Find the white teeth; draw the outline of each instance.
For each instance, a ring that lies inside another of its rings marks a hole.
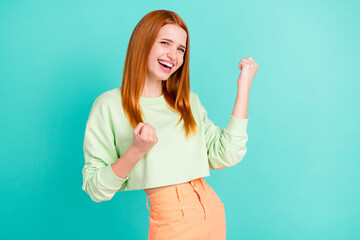
[[[161,61],[159,59],[158,63],[159,62],[166,65],[170,67],[173,67],[173,65],[167,62]]]

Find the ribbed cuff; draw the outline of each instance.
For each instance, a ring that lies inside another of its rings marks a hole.
[[[228,124],[226,128],[229,133],[230,134],[236,136],[243,136],[247,135],[247,132],[248,118],[246,119],[237,118],[231,114],[230,117]]]
[[[99,173],[100,175],[100,179],[102,179],[106,185],[110,188],[115,189],[119,189],[126,180],[128,180],[129,174],[125,179],[118,176],[112,171],[111,164],[107,166],[102,168]]]

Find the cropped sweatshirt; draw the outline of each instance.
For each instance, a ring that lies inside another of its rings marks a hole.
[[[144,114],[144,122],[150,124],[155,128],[158,141],[134,166],[125,179],[120,177],[112,171],[111,164],[117,160],[125,153],[132,143],[133,137],[133,129],[125,115],[122,107],[120,87],[118,87],[103,93],[96,98],[92,106],[86,125],[83,145],[85,164],[82,170],[83,178],[82,189],[96,202],[111,200],[116,192],[151,188],[181,183],[202,177],[210,176],[209,168],[216,170],[236,165],[242,160],[247,150],[246,144],[248,140],[247,129],[248,118],[243,119],[230,115],[227,126],[223,129],[215,124],[208,118],[206,110],[200,101],[198,94],[190,91],[190,104],[192,113],[198,126],[197,133],[186,139],[182,121],[177,125],[180,115],[172,110],[167,104],[163,95],[159,97],[141,97],[139,103]]]

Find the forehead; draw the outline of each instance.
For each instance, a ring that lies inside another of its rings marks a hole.
[[[181,44],[186,46],[187,34],[185,30],[179,26],[174,24],[165,24],[160,30],[158,36],[158,38],[166,38],[171,40],[178,44]]]

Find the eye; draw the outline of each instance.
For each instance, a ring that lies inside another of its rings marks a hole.
[[[181,48],[179,48],[184,54],[185,50]],[[162,41],[159,43],[163,43],[168,44],[168,42]]]

